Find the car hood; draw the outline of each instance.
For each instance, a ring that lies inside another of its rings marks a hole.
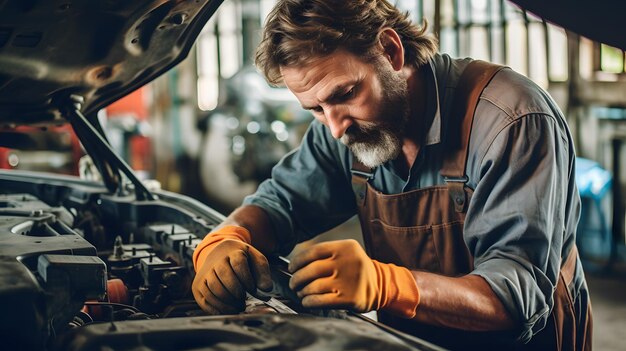
[[[569,30],[600,42],[626,50],[626,36],[623,30],[624,13],[626,13],[626,2],[610,0],[581,1],[561,0],[543,1],[529,0],[509,0],[522,8],[531,12],[538,16]]]
[[[97,110],[126,95],[157,77],[185,58],[202,28],[223,0],[80,0],[68,1],[6,0],[0,2],[0,125],[61,123],[64,119],[61,112],[70,94],[83,97],[82,112],[93,119]]]

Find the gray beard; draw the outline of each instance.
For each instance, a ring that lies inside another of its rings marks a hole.
[[[346,145],[357,159],[365,166],[371,168],[375,168],[390,160],[394,159],[400,154],[402,147],[402,142],[398,135],[392,131],[385,129],[380,130],[375,130],[375,135],[371,139],[360,141],[352,140],[355,139],[346,133],[341,137],[340,141]]]
[[[379,112],[380,121],[351,126],[340,139],[350,150],[359,161],[369,168],[375,168],[399,156],[402,150],[402,138],[409,119],[408,95],[407,82],[385,66],[376,64],[378,77],[385,93],[383,102]]]

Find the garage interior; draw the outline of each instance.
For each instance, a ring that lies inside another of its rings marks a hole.
[[[312,117],[285,88],[270,88],[252,64],[260,30],[275,0],[225,0],[202,31],[188,57],[173,69],[127,96],[101,110],[98,114],[111,146],[135,171],[139,178],[154,187],[189,196],[225,214],[231,211],[266,178],[280,158],[297,146]],[[590,288],[594,322],[594,350],[625,350],[622,333],[626,328],[626,130],[626,54],[623,50],[564,29],[504,0],[398,0],[393,2],[416,22],[426,20],[432,33],[438,38],[441,52],[454,57],[470,57],[506,65],[527,76],[550,93],[565,114],[574,139],[578,159],[577,182],[582,200],[582,214],[577,233],[577,242]],[[0,169],[43,171],[89,177],[88,165],[82,160],[85,153],[70,127],[61,126],[50,129],[57,137],[47,140],[48,150],[22,150],[0,147]],[[324,240],[349,237],[360,240],[360,226],[355,218],[315,240]]]

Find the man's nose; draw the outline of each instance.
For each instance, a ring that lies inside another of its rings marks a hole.
[[[331,132],[332,136],[336,139],[340,139],[344,135],[346,131],[352,124],[352,120],[349,115],[345,109],[336,107],[326,108],[326,116],[327,124]]]

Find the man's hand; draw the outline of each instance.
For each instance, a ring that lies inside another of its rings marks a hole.
[[[246,291],[255,292],[257,288],[266,291],[272,289],[272,284],[268,262],[264,255],[246,242],[249,238],[249,233],[243,227],[226,226],[211,234],[199,246],[194,254],[197,272],[192,285],[192,291],[196,301],[202,309],[212,314],[224,314],[241,312],[245,307]]]
[[[290,288],[296,291],[298,296],[302,299],[302,306],[310,308],[346,308],[358,312],[367,312],[373,310],[386,309],[400,316],[411,318],[415,315],[415,310],[419,302],[419,293],[412,275],[408,269],[390,264],[383,263],[370,259],[360,245],[354,240],[340,240],[320,243],[295,253],[289,265],[289,270],[294,273],[290,281]]]

